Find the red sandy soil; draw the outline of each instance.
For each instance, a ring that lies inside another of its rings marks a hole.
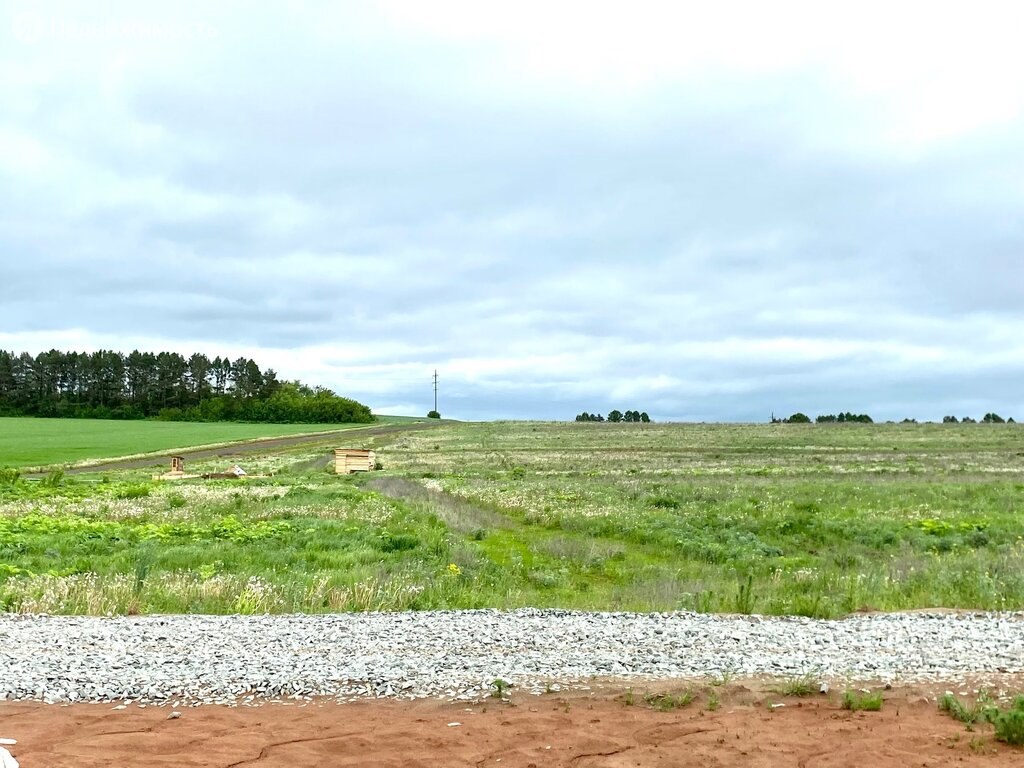
[[[983,765],[991,767],[1024,765],[1024,750],[997,743],[988,726],[973,732],[937,710],[934,700],[909,690],[887,692],[882,712],[851,713],[839,708],[839,695],[786,699],[737,687],[721,692],[721,708],[709,712],[706,691],[688,707],[665,712],[653,710],[638,693],[628,705],[625,694],[516,696],[511,704],[495,700],[469,705],[428,701],[410,702],[384,701],[228,708],[211,706],[183,709],[179,719],[168,720],[169,708],[113,709],[111,705],[50,705],[11,703],[0,705],[0,736],[19,739],[11,751],[24,768],[163,766],[212,766],[217,768],[335,766],[494,766],[501,768],[668,766],[772,766],[884,768],[915,766]],[[773,709],[768,704],[781,701],[786,706]]]

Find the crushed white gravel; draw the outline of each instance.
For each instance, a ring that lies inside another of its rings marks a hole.
[[[512,611],[456,611],[326,615],[230,616],[189,615],[104,618],[0,614],[0,699],[57,702],[97,701],[180,706],[208,703],[247,704],[279,699],[392,697],[474,699],[487,692],[496,677],[531,691],[585,684],[597,678],[640,679],[684,679],[727,674],[736,678],[814,674],[825,680],[950,681],[987,675],[1024,673],[1024,613],[927,614],[919,613],[865,615],[834,621],[795,618],[665,614],[592,613],[527,609]]]

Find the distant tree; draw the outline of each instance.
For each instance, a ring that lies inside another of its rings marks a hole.
[[[1008,424],[1012,424],[1016,423],[1012,416],[1006,420]]]
[[[440,413],[436,410],[432,410],[427,413],[427,418],[436,419],[440,419],[441,417]]]
[[[797,412],[792,415],[784,421],[787,423],[811,423],[811,419],[805,414],[801,412]]]
[[[983,418],[983,423],[1006,423],[1002,417],[995,413],[986,413]]]
[[[951,415],[943,416],[942,423],[947,424],[956,424],[960,422],[957,417]]]
[[[820,416],[815,420],[819,423],[873,423],[873,419],[868,414],[856,414],[848,411],[846,412],[841,412],[837,415],[831,415],[831,414]]]
[[[127,354],[110,350],[85,353],[51,350],[35,356],[0,351],[0,414],[10,415],[129,419],[155,418],[194,421],[232,421],[302,423],[370,422],[374,419],[368,407],[324,389],[315,390],[299,385],[277,397],[282,386],[273,370],[261,371],[255,361],[241,357],[233,363],[227,357],[211,359],[199,352],[187,357],[171,352],[152,353],[135,350]]]
[[[961,419],[961,423],[968,424],[973,424],[977,423],[977,421],[971,417],[967,416],[966,416]]]
[[[619,410],[615,409],[610,411],[607,418],[608,421],[614,423],[621,422],[623,418],[623,414]]]
[[[641,412],[640,415],[640,421],[643,423],[650,423],[651,420],[647,412]]]
[[[904,418],[901,423],[906,424],[916,424],[918,423],[916,419],[912,418]]]

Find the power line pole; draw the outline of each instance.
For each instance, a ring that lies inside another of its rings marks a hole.
[[[436,368],[433,377],[434,403],[434,412],[438,412],[437,394],[438,392],[438,374]]]

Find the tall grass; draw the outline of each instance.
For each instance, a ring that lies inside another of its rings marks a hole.
[[[861,427],[569,425],[522,424],[446,425],[429,432],[386,436],[376,447],[389,471],[351,479],[307,469],[315,456],[293,450],[252,457],[253,463],[282,470],[269,481],[157,484],[141,472],[107,478],[53,478],[30,483],[11,471],[0,477],[0,608],[67,613],[332,611],[525,606],[651,611],[686,610],[837,617],[862,609],[928,608],[1017,609],[1024,607],[1024,549],[1018,513],[1024,478],[1016,451],[1018,427]]]

